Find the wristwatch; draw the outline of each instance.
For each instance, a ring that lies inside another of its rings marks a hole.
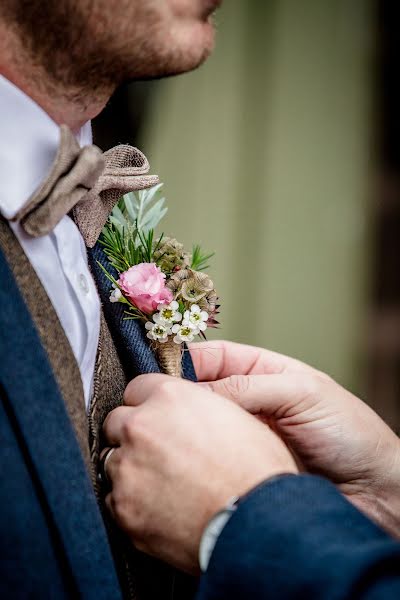
[[[238,497],[233,497],[226,507],[215,514],[209,522],[204,531],[200,542],[199,553],[199,563],[202,573],[206,572],[209,562],[217,541],[222,531],[234,512],[236,511],[237,507]]]

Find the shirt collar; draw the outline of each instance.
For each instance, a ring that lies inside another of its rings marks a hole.
[[[12,219],[15,215],[24,205],[49,172],[56,155],[59,143],[59,126],[28,96],[0,74],[0,213],[7,219]],[[82,146],[92,143],[91,125],[89,120],[76,135],[78,143]]]

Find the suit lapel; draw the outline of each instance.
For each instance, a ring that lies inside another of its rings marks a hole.
[[[111,285],[98,263],[102,265],[117,279],[119,274],[110,266],[107,258],[98,242],[93,249],[89,250],[89,260],[93,275],[96,281],[104,312],[107,321],[126,375],[130,379],[138,375],[146,373],[159,373],[160,369],[155,356],[149,346],[142,324],[135,320],[124,320],[124,305],[116,303],[110,303],[109,298]],[[183,357],[183,374],[186,379],[197,381],[189,351],[185,351]]]
[[[5,257],[0,249],[0,380],[6,392],[8,407],[23,440],[32,466],[32,476],[37,482],[52,522],[57,532],[81,597],[119,598],[119,588],[104,528],[93,491],[75,435],[46,353]]]

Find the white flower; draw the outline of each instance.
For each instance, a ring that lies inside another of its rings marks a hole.
[[[175,334],[174,341],[175,343],[180,344],[193,341],[195,335],[199,334],[199,330],[197,329],[189,323],[184,323],[180,324],[175,324],[172,328],[172,333]]]
[[[119,301],[122,296],[122,294],[119,288],[116,288],[111,292],[110,297],[110,302],[114,303]],[[115,287],[114,285],[113,287]]]
[[[170,327],[157,323],[146,322],[145,328],[148,330],[147,337],[152,340],[157,341],[160,343],[164,343],[168,341],[168,336],[172,333]]]
[[[179,310],[179,304],[177,301],[173,301],[169,304],[162,304],[158,305],[158,313],[153,314],[153,320],[154,322],[164,326],[172,326],[173,324],[182,320],[182,316]]]
[[[207,323],[209,316],[206,311],[202,311],[198,305],[195,304],[191,306],[190,310],[185,311],[183,319],[183,324],[189,323],[199,331],[205,331],[207,328]]]

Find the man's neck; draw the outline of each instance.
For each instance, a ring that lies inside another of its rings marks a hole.
[[[51,79],[40,65],[34,64],[27,57],[15,38],[4,31],[0,22],[0,38],[4,35],[0,48],[0,73],[31,98],[58,124],[66,124],[75,132],[81,128],[83,124],[97,116],[102,110],[114,91],[116,86],[109,85],[107,89],[91,90],[67,88]]]
[[[65,124],[69,126],[72,131],[76,132],[88,121],[92,119],[99,114],[104,107],[114,90],[109,90],[97,95],[84,94],[82,90],[70,91],[66,93],[51,85],[46,86],[41,78],[41,86],[35,86],[30,77],[28,81],[20,74],[4,68],[0,68],[0,73],[20,89],[40,106],[50,117],[54,121],[58,124]]]

